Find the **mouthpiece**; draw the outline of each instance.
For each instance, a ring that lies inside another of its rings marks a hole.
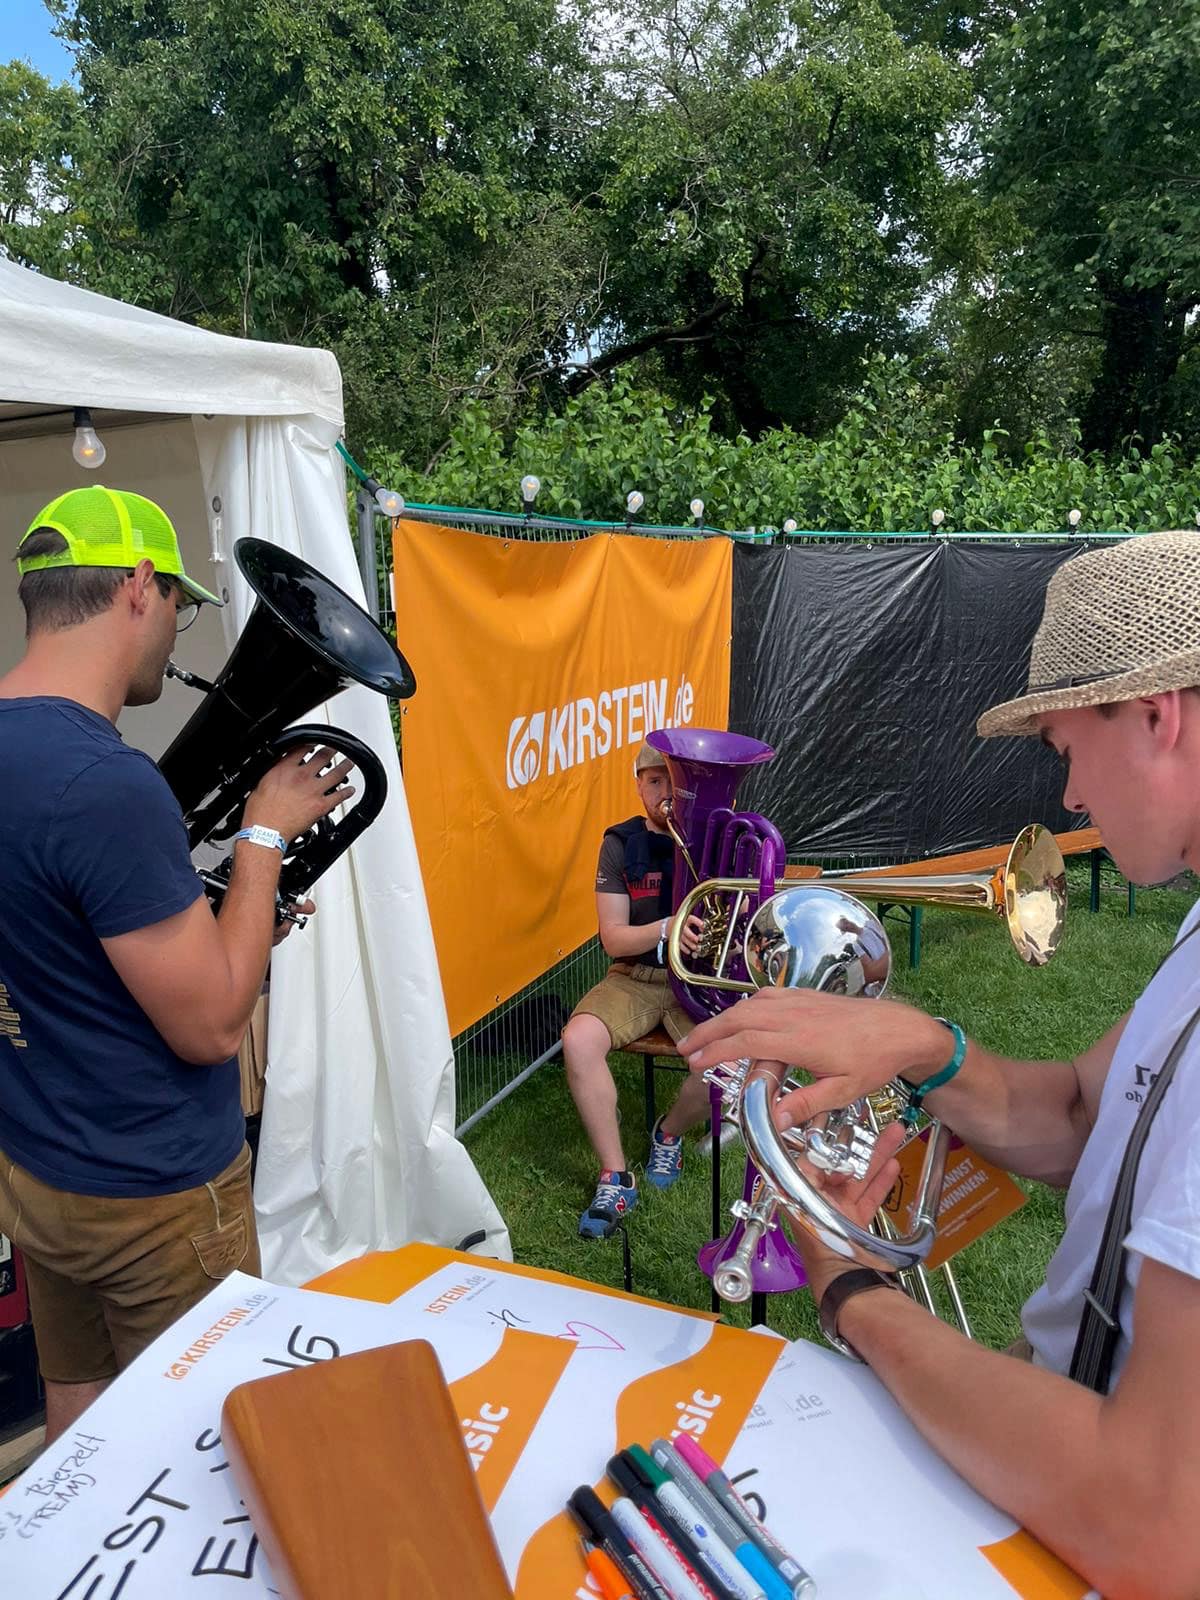
[[[164,675],[168,678],[175,678],[186,685],[204,693],[212,692],[214,685],[206,679],[179,666],[172,660],[168,660]]]

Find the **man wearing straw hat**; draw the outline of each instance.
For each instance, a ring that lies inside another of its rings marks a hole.
[[[1200,1343],[1200,908],[1188,913],[1173,947],[1131,1010],[1075,1061],[1040,1062],[1004,1060],[915,1008],[890,1000],[863,1002],[809,991],[768,990],[702,1024],[680,1043],[694,1071],[744,1056],[803,1067],[816,1081],[778,1101],[777,1122],[786,1127],[903,1078],[914,1097],[987,1158],[1025,1176],[1068,1187],[1065,1235],[1022,1318],[1031,1364],[977,1346],[894,1289],[892,1281],[830,1253],[802,1231],[799,1240],[826,1335],[870,1365],[929,1440],[968,1481],[1011,1514],[1111,1600],[1194,1600],[1200,1593],[1200,1399],[1195,1367]],[[1170,532],[1143,536],[1072,559],[1054,574],[1032,651],[1028,691],[980,717],[980,736],[1039,735],[1065,762],[1064,806],[1090,813],[1118,867],[1132,882],[1158,884],[1200,864],[1200,533]],[[867,1179],[841,1188],[838,1204],[859,1223],[869,1221],[894,1181],[898,1128],[884,1135]]]

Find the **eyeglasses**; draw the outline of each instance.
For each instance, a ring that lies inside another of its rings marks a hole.
[[[177,634],[186,630],[195,620],[199,610],[199,602],[192,598],[175,577],[167,574],[155,573],[154,578],[160,594],[166,599],[172,599],[175,605]],[[135,575],[131,569],[126,572],[126,578],[131,578]]]
[[[199,611],[199,602],[193,599],[178,584],[172,584],[172,590],[176,604],[176,634],[182,633],[195,621]]]

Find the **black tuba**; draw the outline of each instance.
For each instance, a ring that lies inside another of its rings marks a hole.
[[[413,694],[416,680],[405,659],[365,610],[323,575],[293,553],[256,538],[241,538],[234,547],[235,560],[258,599],[217,682],[211,683],[170,663],[167,674],[205,692],[205,698],[158,763],[181,807],[191,848],[227,841],[238,829],[246,799],[266,771],[290,750],[322,744],[355,762],[361,793],[339,822],[328,816],[288,846],[281,869],[277,902],[278,919],[303,922],[294,909],[312,885],[377,817],[387,797],[386,771],[373,751],[350,733],[322,724],[295,724],[296,719],[355,682],[398,700]],[[232,857],[200,873],[210,901],[218,907],[228,883]]]

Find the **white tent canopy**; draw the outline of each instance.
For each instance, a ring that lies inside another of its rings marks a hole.
[[[344,471],[334,448],[343,421],[340,371],[331,353],[220,336],[57,282],[0,259],[0,498],[11,549],[38,509],[66,487],[98,479],[157,499],[177,523],[188,572],[228,600],[218,627],[210,607],[180,643],[179,660],[213,678],[251,609],[254,598],[231,557],[236,539],[252,533],[299,554],[361,602],[363,590],[347,525]],[[509,1255],[506,1228],[465,1149],[454,1137],[453,1058],[425,900],[386,701],[357,686],[310,714],[362,737],[384,760],[390,792],[383,814],[317,884],[318,916],[277,950],[272,963],[268,1085],[256,1189],[265,1273],[280,1282],[297,1283],[366,1251],[419,1240],[452,1245],[482,1228],[488,1253]],[[158,755],[197,703],[193,694],[172,683],[157,706],[121,720],[128,741]],[[89,406],[109,454],[99,474],[84,473],[71,458],[72,407]],[[0,671],[18,658],[22,629],[12,580],[0,586]]]

